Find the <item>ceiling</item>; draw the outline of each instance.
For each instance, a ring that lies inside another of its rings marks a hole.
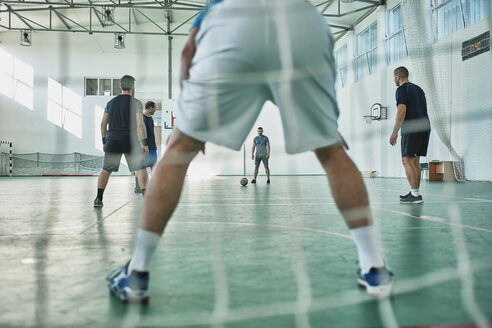
[[[0,0],[0,30],[20,30],[68,32],[97,33],[110,33],[141,34],[175,36],[187,36],[191,22],[208,1],[204,0],[59,0]],[[337,0],[308,0],[324,15],[334,34],[337,39],[342,36],[359,22],[376,9],[378,5],[384,5],[385,0],[357,0],[347,3]],[[106,18],[108,10],[113,13],[108,23]]]

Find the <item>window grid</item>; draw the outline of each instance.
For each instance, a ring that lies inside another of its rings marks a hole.
[[[348,70],[347,55],[347,45],[344,45],[338,49],[335,53],[336,76],[336,80],[335,89],[338,90],[347,86],[347,74]]]
[[[119,84],[120,78],[106,78],[88,77],[84,77],[84,84],[85,88],[84,93],[85,96],[114,96],[120,94],[121,90]]]
[[[356,56],[354,59],[356,76],[355,79],[357,81],[363,78],[368,75],[373,74],[377,69],[377,22],[374,22],[367,28],[361,32],[356,36]]]
[[[437,41],[446,37],[457,31],[470,26],[488,17],[490,13],[490,0],[432,0],[432,19],[434,26],[434,39]]]
[[[402,14],[400,5],[398,5],[389,11],[388,10],[387,21],[386,51],[387,63],[390,64],[400,60],[408,56],[408,50],[407,48],[405,32]]]

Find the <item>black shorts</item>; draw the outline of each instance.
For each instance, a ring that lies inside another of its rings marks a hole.
[[[430,135],[430,131],[425,131],[427,132],[404,134],[401,138],[401,149],[402,157],[407,157],[426,156]]]
[[[118,172],[121,160],[122,155],[125,155],[125,159],[128,165],[129,171],[137,171],[145,168],[145,154],[143,149],[136,140],[132,142],[131,139],[123,140],[111,140],[109,137],[105,146],[105,154],[104,159],[103,170],[114,172]]]

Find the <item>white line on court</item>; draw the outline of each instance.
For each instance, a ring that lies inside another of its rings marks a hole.
[[[448,220],[444,218],[435,217],[431,216],[420,216],[398,211],[392,210],[376,207],[370,207],[373,209],[397,214],[423,220],[435,222],[443,224],[445,224],[462,228],[466,228],[474,230],[482,231],[492,233],[492,230],[478,227],[469,225],[465,225],[451,222],[448,222]]]

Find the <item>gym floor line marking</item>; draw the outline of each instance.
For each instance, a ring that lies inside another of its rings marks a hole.
[[[420,193],[424,196],[430,196],[439,197],[452,198],[454,199],[458,198],[480,202],[492,203],[492,199],[484,199],[467,197],[455,196],[439,194],[425,193]],[[401,190],[384,189],[376,188],[366,188],[369,190],[385,191],[389,191],[397,193],[401,193]]]
[[[103,217],[95,222],[79,233],[79,234],[83,234],[93,227],[100,224],[101,223],[109,217],[136,199],[139,195],[137,195],[107,215]],[[94,210],[99,211],[102,210],[99,208]]]
[[[478,227],[475,226],[459,224],[451,222],[448,222],[448,220],[444,218],[435,217],[431,216],[426,216],[424,215],[420,216],[398,211],[375,207],[371,207],[374,209],[386,212],[389,212],[406,216],[418,219],[430,221],[445,224],[462,228],[466,228],[481,231],[492,233],[492,230]]]
[[[177,222],[170,221],[168,224],[199,224],[210,225],[217,224],[228,225],[251,226],[255,226],[275,228],[282,228],[286,229],[307,231],[311,232],[315,232],[332,235],[340,237],[351,240],[354,240],[351,236],[334,232],[319,229],[311,228],[296,226],[283,225],[265,224],[248,223],[232,222],[227,222],[215,221],[211,222],[199,221]],[[389,252],[389,250],[382,248],[380,249],[384,252]]]

